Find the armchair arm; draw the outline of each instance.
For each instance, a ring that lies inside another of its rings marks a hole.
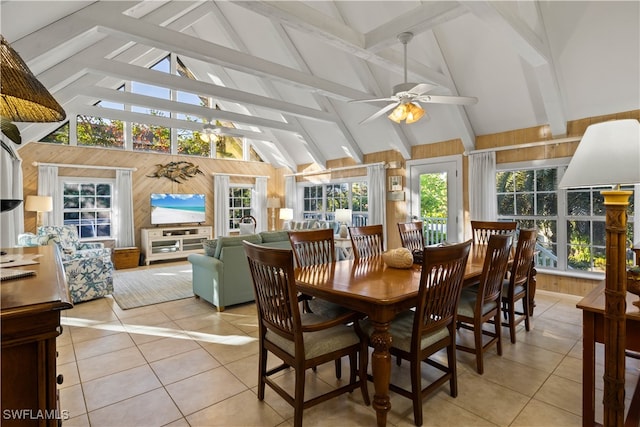
[[[68,253],[65,251],[63,251],[62,256],[64,261],[73,260],[78,260],[94,258],[101,257],[111,257],[111,248],[99,248],[97,249],[90,249],[78,250],[72,253]]]
[[[87,243],[82,243],[78,244],[77,249],[77,250],[98,249],[104,248],[104,244],[101,242],[85,242]]]

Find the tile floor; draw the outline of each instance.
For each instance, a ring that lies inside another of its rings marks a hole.
[[[264,403],[257,400],[257,323],[254,303],[231,307],[220,313],[207,302],[193,298],[122,311],[111,297],[79,304],[63,314],[64,333],[58,338],[58,368],[65,378],[60,390],[61,407],[70,416],[63,426],[226,426],[292,426],[293,409],[267,387]],[[520,326],[516,344],[511,344],[506,333],[501,358],[493,350],[485,354],[485,375],[477,375],[473,355],[458,352],[459,396],[450,398],[448,384],[424,401],[424,426],[581,426],[581,312],[574,307],[579,297],[540,291],[530,333]],[[304,412],[304,424],[308,426],[375,426],[375,410],[362,404],[362,395],[357,391],[328,401]],[[392,408],[388,418],[388,426],[413,426],[411,402],[391,392]],[[333,363],[307,374],[307,395],[336,386]],[[631,395],[640,373],[638,360],[627,359],[627,396]],[[392,362],[394,382],[406,382],[408,363],[398,367]],[[599,345],[597,376],[601,378],[603,350]],[[293,376],[285,371],[281,383],[292,386]],[[602,399],[602,383],[596,389],[596,402]],[[603,418],[599,408],[595,418]],[[343,373],[348,368],[345,359]],[[368,391],[373,394],[371,382]]]

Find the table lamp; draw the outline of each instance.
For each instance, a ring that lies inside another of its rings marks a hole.
[[[52,198],[51,196],[37,196],[29,195],[26,200],[25,207],[26,211],[33,211],[37,212],[36,229],[36,234],[38,227],[42,226],[42,213],[52,211],[53,207]]]
[[[272,230],[275,230],[275,210],[281,207],[280,203],[280,199],[277,197],[272,197],[267,199],[267,207],[268,209],[272,209],[271,215],[272,225]]]
[[[604,426],[619,426],[624,424],[624,396],[626,329],[626,254],[627,208],[632,191],[620,191],[620,185],[640,183],[640,122],[634,119],[603,122],[592,125],[587,128],[557,188],[567,188],[605,186],[613,186],[612,190],[602,191],[606,213],[605,225],[606,231],[605,309],[605,338],[604,409],[603,418]]]
[[[352,219],[352,209],[336,209],[335,214],[335,220],[339,223],[341,223],[339,233],[340,238],[346,238],[348,235],[347,223],[350,223]]]
[[[293,209],[289,208],[281,208],[279,214],[279,219],[285,221],[284,225],[284,229],[287,230],[291,228],[290,226],[290,222],[293,218]]]

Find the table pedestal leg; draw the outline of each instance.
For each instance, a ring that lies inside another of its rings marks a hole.
[[[387,415],[391,407],[389,396],[389,390],[391,363],[391,356],[389,352],[389,348],[391,343],[391,336],[389,333],[389,323],[372,322],[375,329],[371,336],[370,341],[374,350],[372,354],[372,371],[374,382],[375,393],[372,405],[377,414],[377,425],[381,427],[386,425]]]

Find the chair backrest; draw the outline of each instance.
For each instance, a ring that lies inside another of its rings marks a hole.
[[[507,222],[489,221],[475,221],[471,221],[473,245],[482,244],[487,245],[491,235],[498,234],[504,234],[513,235],[517,227],[517,223],[512,221]]]
[[[471,240],[463,243],[440,247],[424,247],[424,255],[420,281],[419,299],[416,312],[412,342],[413,345],[419,346],[421,337],[435,330],[453,323],[455,319],[466,266],[471,244]]]
[[[482,312],[481,307],[488,303],[495,301],[499,304],[500,302],[501,292],[511,250],[512,240],[512,236],[504,234],[495,234],[490,236],[486,251],[486,254],[478,290],[478,294],[476,312]]]
[[[243,245],[247,256],[258,310],[260,334],[263,338],[268,330],[284,338],[296,342],[296,348],[303,349],[302,344],[301,322],[294,274],[293,254],[291,250],[266,247],[243,241]]]
[[[383,254],[384,248],[383,227],[380,223],[376,225],[353,227],[354,226],[348,228],[352,244],[354,256],[355,259],[362,258],[366,258]]]
[[[402,247],[406,248],[412,251],[417,250],[423,250],[424,244],[423,224],[420,220],[419,222],[397,223]]]
[[[73,248],[74,249],[78,247],[79,243],[79,238],[77,228],[71,225],[55,226],[48,225],[38,227],[37,232],[37,236],[47,236],[62,248],[65,249]]]
[[[532,267],[537,239],[537,229],[520,229],[513,263],[511,268],[510,285],[510,290],[512,290],[515,285],[519,285],[528,282],[530,271]]]
[[[333,229],[328,228],[326,229],[315,229],[303,231],[291,231],[288,233],[296,264],[299,267],[329,263],[335,261],[335,246]]]

